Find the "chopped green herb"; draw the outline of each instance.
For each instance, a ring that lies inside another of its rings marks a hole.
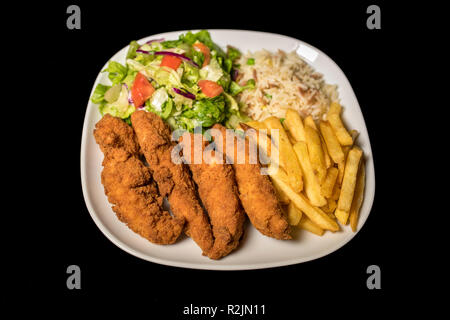
[[[247,65],[254,65],[255,63],[255,59],[253,58],[249,58],[247,61]]]

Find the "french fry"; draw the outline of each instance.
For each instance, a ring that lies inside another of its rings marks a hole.
[[[346,129],[342,122],[340,115],[342,108],[340,104],[336,102],[332,102],[330,106],[329,110],[327,114],[327,119],[330,123],[330,124],[333,129],[340,144],[344,146],[348,146],[353,144],[353,140],[351,136]]]
[[[331,219],[336,220],[336,217],[333,212],[326,212],[326,213]]]
[[[313,117],[310,115],[311,116],[307,116],[304,120],[304,126],[307,126],[308,125],[316,130],[317,130],[317,127],[314,120],[313,121]]]
[[[310,159],[312,167],[317,174],[320,183],[322,183],[326,175],[326,168],[325,159],[320,139],[319,132],[310,126],[305,124],[306,141],[307,145]]]
[[[344,162],[344,153],[340,144],[332,128],[328,122],[322,121],[321,121],[319,125],[323,138],[324,139],[330,156],[333,160],[334,162],[338,164]]]
[[[288,196],[282,191],[277,183],[277,181],[273,179],[271,179],[273,185],[278,199],[281,204],[285,204],[286,205],[290,203],[290,200]]]
[[[328,204],[327,204],[324,206],[320,207],[320,208],[324,213],[329,214],[331,212],[328,206]]]
[[[306,194],[312,205],[319,207],[326,205],[327,202],[325,198],[321,193],[321,188],[319,183],[318,178],[315,174],[310,161],[310,157],[308,153],[308,148],[305,142],[299,141],[294,146],[294,150],[297,156],[300,163],[303,174],[304,182],[304,190]]]
[[[288,221],[290,225],[295,226],[299,223],[302,217],[302,211],[297,208],[292,202],[290,202],[287,209],[288,215]]]
[[[318,208],[310,204],[308,200],[304,195],[296,193],[290,186],[290,185],[282,180],[286,180],[286,178],[282,177],[283,173],[280,169],[275,174],[271,171],[269,166],[269,174],[277,181],[279,185],[281,190],[283,190],[297,208],[298,208],[305,214],[315,223],[320,227],[327,230],[335,231],[339,231],[339,225],[332,219],[328,215]]]
[[[246,122],[245,124],[251,127],[256,130],[265,129],[267,129],[266,124],[265,126],[264,122],[252,121],[248,121],[250,122]],[[246,128],[245,130],[247,130]]]
[[[348,155],[345,167],[345,171],[340,194],[335,215],[342,224],[346,224],[348,220],[349,213],[350,211],[355,189],[357,176],[359,165],[362,155],[362,150],[357,147],[353,147],[350,151]]]
[[[338,182],[341,186],[342,182],[342,180],[344,176],[345,165],[348,154],[351,148],[351,146],[345,146],[342,148],[344,155],[344,159],[342,162],[338,163],[339,174],[338,177]]]
[[[365,164],[362,160],[360,166],[358,173],[358,177],[356,183],[355,190],[351,207],[350,212],[350,219],[349,217],[351,227],[353,232],[356,232],[358,223],[359,213],[363,200],[365,184]]]
[[[326,198],[330,198],[332,195],[333,191],[339,172],[338,168],[332,167],[327,170],[327,175],[324,181],[321,186],[321,194]]]
[[[292,146],[297,142],[293,136],[291,135],[289,131],[286,132],[289,140]]]
[[[276,145],[278,145],[279,151],[280,165],[283,166],[288,176],[289,183],[295,192],[300,192],[303,188],[303,180],[301,168],[292,146],[286,133],[279,119],[275,117],[270,117],[266,119],[265,118],[264,122],[268,129],[278,129],[279,131],[278,137],[280,141],[275,141]]]
[[[341,189],[339,184],[337,183],[335,183],[335,185],[333,189],[333,192],[331,198],[332,199],[336,201],[339,199]]]
[[[337,204],[336,200],[329,198],[327,199],[328,203],[328,209],[333,213],[334,213],[337,206]]]
[[[336,201],[330,198],[328,199],[327,200],[327,205],[321,207],[322,211],[323,211],[328,214],[328,215],[334,219],[336,219],[335,215],[334,214],[337,204]]]
[[[272,152],[272,148],[277,148],[269,135],[269,131],[267,128],[263,128],[255,129],[246,123],[240,123],[240,127],[247,132],[247,136],[255,142],[258,146],[261,151],[270,159],[270,163],[278,163],[279,159],[276,159],[277,152]],[[254,129],[256,134],[248,134],[248,129]],[[263,154],[259,153],[260,161]]]
[[[321,140],[321,144],[323,151],[325,160],[325,164],[327,169],[331,167],[333,164],[333,163],[329,155],[328,149],[325,142],[324,137],[323,139],[322,135],[319,135]]]
[[[298,225],[298,227],[306,230],[317,235],[321,236],[324,234],[324,230],[318,226],[313,222],[305,215],[303,215]]]
[[[349,132],[352,138],[353,142],[354,145],[355,143],[355,141],[359,135],[359,132],[358,131],[353,129],[354,130],[352,130]]]
[[[306,141],[304,126],[301,118],[298,112],[292,109],[287,109],[286,112],[285,120],[282,125],[284,125],[295,140],[296,142],[301,141]]]

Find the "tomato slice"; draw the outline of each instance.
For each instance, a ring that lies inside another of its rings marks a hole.
[[[182,61],[180,58],[168,55],[165,55],[162,60],[160,65],[161,67],[164,66],[177,70],[180,65]]]
[[[193,46],[195,50],[201,52],[204,56],[204,61],[202,67],[203,67],[209,64],[210,62],[210,49],[204,44],[200,42],[196,43],[194,43]]]
[[[148,80],[143,74],[139,73],[137,73],[137,74],[132,87],[131,92],[132,97],[135,107],[139,107],[143,105],[147,99],[151,97],[155,90],[151,83]]]
[[[201,90],[207,97],[212,98],[216,97],[217,96],[223,92],[223,90],[222,86],[221,86],[215,82],[208,80],[201,80],[197,82],[199,83],[198,84],[201,89]]]

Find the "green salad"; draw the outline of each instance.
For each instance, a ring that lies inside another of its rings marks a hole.
[[[250,120],[241,110],[235,96],[244,90],[254,89],[255,81],[250,79],[244,87],[233,81],[237,72],[237,66],[233,63],[242,54],[235,48],[228,46],[226,52],[213,42],[208,31],[203,30],[196,33],[188,32],[179,36],[177,40],[154,39],[142,44],[131,41],[124,65],[115,61],[110,61],[107,68],[101,72],[107,72],[111,85],[98,84],[91,98],[92,103],[99,104],[99,110],[102,115],[108,113],[114,116],[119,117],[130,123],[130,116],[135,110],[142,109],[156,113],[168,123],[172,129],[184,129],[192,132],[194,128],[200,126],[206,129],[219,122],[229,128],[235,128],[240,122]]]

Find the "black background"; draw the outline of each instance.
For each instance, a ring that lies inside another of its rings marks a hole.
[[[38,270],[33,277],[25,277],[27,290],[35,293],[34,299],[41,297],[63,306],[80,306],[102,302],[101,307],[109,310],[117,308],[145,312],[150,320],[155,313],[166,314],[170,318],[182,318],[182,308],[188,305],[265,304],[267,309],[266,319],[287,315],[299,317],[308,313],[319,315],[355,315],[357,308],[362,307],[372,314],[381,314],[386,306],[398,308],[398,296],[415,293],[408,285],[410,274],[417,268],[407,262],[406,255],[410,241],[401,236],[405,226],[400,224],[400,216],[405,215],[406,206],[397,201],[402,195],[402,181],[409,173],[398,169],[401,150],[391,136],[394,131],[401,140],[398,118],[403,112],[398,109],[402,95],[398,86],[399,74],[405,70],[400,50],[409,46],[412,30],[405,27],[404,17],[408,15],[405,8],[395,8],[382,1],[352,3],[286,2],[188,2],[107,2],[94,6],[86,1],[62,2],[58,4],[37,7],[31,11],[37,36],[30,36],[28,41],[40,50],[42,74],[35,78],[39,94],[45,96],[31,110],[31,116],[42,117],[39,105],[47,105],[52,111],[41,120],[33,121],[33,133],[44,135],[28,145],[28,152],[33,155],[33,169],[38,176],[30,182],[33,190],[30,200],[34,209],[32,218],[33,249],[26,265]],[[80,152],[82,128],[87,101],[97,74],[108,59],[132,40],[167,31],[215,28],[259,30],[287,35],[307,42],[323,51],[341,67],[352,85],[363,111],[371,140],[376,172],[376,195],[371,214],[362,230],[344,247],[321,259],[301,264],[264,270],[227,272],[190,270],[159,265],[141,260],[122,251],[107,239],[95,225],[88,212],[82,195],[80,176]],[[66,267],[72,264],[80,265],[82,272],[82,290],[66,289]],[[382,30],[368,30],[366,26],[366,7],[377,3],[381,8]],[[81,9],[81,30],[67,30],[66,25],[66,7],[77,3]],[[366,268],[373,263],[381,267],[381,290],[368,290],[366,286]]]

